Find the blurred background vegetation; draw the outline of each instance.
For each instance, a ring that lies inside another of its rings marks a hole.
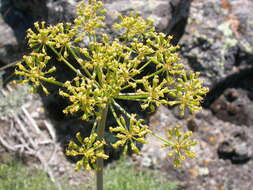
[[[105,190],[134,190],[132,189],[140,190],[176,190],[178,186],[176,182],[171,182],[166,179],[161,173],[149,170],[144,170],[140,168],[136,168],[130,165],[128,160],[124,159],[115,162],[109,166],[105,169]],[[3,190],[58,190],[55,186],[50,180],[45,172],[39,169],[36,169],[21,162],[13,160],[6,163],[0,165],[0,189]],[[88,190],[94,188],[94,183],[91,181],[86,182],[79,186],[75,187],[70,187],[66,180],[61,180],[62,190]]]

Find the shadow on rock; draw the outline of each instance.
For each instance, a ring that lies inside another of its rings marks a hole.
[[[37,0],[33,1],[29,0],[24,2],[20,0],[2,0],[1,9],[0,9],[2,16],[5,21],[13,30],[17,40],[20,42],[18,43],[24,43],[24,38],[26,34],[27,29],[32,27],[34,22],[42,19],[47,17],[46,1],[44,0]]]
[[[224,141],[219,145],[218,150],[218,154],[219,158],[226,160],[228,159],[229,160],[234,164],[244,164],[248,162],[252,157],[252,150],[249,142],[247,141],[249,140],[246,134],[240,131],[235,133],[229,139]]]
[[[168,27],[165,32],[166,33],[173,36],[172,44],[177,44],[183,35],[184,34],[190,12],[190,6],[192,1],[186,0],[175,0],[170,2],[171,12],[171,17],[175,19],[171,19],[171,22],[170,22]]]

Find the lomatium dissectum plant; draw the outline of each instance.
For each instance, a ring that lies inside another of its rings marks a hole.
[[[179,106],[182,115],[188,108],[192,113],[201,109],[200,103],[203,95],[208,91],[202,86],[203,82],[198,78],[199,74],[185,69],[183,64],[179,63],[179,58],[176,52],[179,47],[171,45],[171,36],[156,32],[152,22],[144,19],[136,13],[132,13],[128,16],[119,15],[117,21],[113,26],[115,35],[111,36],[103,32],[106,27],[104,21],[106,12],[101,1],[90,0],[86,3],[82,1],[77,7],[77,18],[71,23],[62,23],[52,26],[42,22],[34,24],[34,30],[29,29],[27,33],[28,44],[32,51],[29,55],[23,57],[23,61],[17,64],[16,74],[25,77],[19,83],[33,83],[32,91],[41,88],[48,95],[49,91],[44,84],[49,83],[59,86],[59,95],[69,100],[70,104],[62,111],[66,114],[81,114],[81,120],[95,120],[90,136],[83,139],[79,133],[75,134],[79,143],[70,141],[66,154],[72,156],[82,156],[81,160],[77,162],[76,169],[97,169],[97,190],[103,189],[103,160],[108,158],[103,148],[106,143],[104,139],[105,123],[109,109],[117,122],[117,127],[108,126],[110,131],[118,140],[111,146],[115,148],[122,147],[125,152],[129,149],[137,154],[141,153],[135,143],[146,143],[145,135],[150,134],[155,136],[163,142],[162,147],[170,147],[169,156],[173,156],[175,167],[181,166],[181,161],[187,157],[194,158],[194,153],[189,149],[196,144],[191,138],[191,132],[181,132],[178,126],[169,130],[166,138],[159,137],[149,130],[149,126],[145,124],[143,120],[137,118],[136,114],[127,112],[118,102],[118,100],[137,101],[143,110],[148,109],[152,111],[162,104],[168,106]],[[54,76],[56,69],[51,57],[53,53],[58,60],[58,64],[63,64],[67,66],[70,72],[74,73],[75,77],[62,83]],[[151,73],[147,68],[153,68]],[[82,46],[84,41],[89,42]]]

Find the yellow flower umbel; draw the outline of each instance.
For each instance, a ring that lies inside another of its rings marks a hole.
[[[204,82],[198,79],[199,75],[199,73],[195,73],[191,71],[182,74],[182,78],[177,78],[176,81],[175,85],[175,89],[171,89],[168,94],[176,99],[175,101],[171,101],[170,100],[169,105],[179,105],[179,107],[181,111],[181,115],[184,115],[185,110],[187,107],[193,112],[200,111],[201,109],[201,105],[200,105],[203,98],[202,96],[206,94],[208,91],[208,89],[202,87],[203,83]]]
[[[80,119],[85,120],[95,119],[95,123],[90,137],[83,139],[77,134],[80,145],[71,141],[66,154],[74,156],[79,155],[84,157],[77,164],[77,168],[83,166],[87,169],[95,168],[96,159],[97,168],[102,167],[102,159],[108,158],[103,151],[105,126],[108,110],[112,112],[117,122],[118,127],[111,127],[110,131],[119,139],[112,147],[116,148],[123,145],[125,152],[129,147],[133,152],[140,153],[135,142],[145,143],[145,135],[150,133],[149,127],[133,113],[129,113],[118,104],[119,100],[135,101],[140,102],[142,109],[148,109],[154,111],[156,107],[162,104],[168,106],[178,105],[182,115],[187,107],[193,112],[200,110],[202,97],[208,90],[202,86],[203,82],[198,78],[199,74],[184,69],[184,65],[179,62],[179,57],[176,51],[180,47],[170,44],[172,37],[156,31],[152,22],[144,19],[138,14],[132,13],[128,16],[119,15],[118,20],[113,24],[113,28],[118,36],[102,33],[107,30],[105,22],[105,11],[102,1],[94,0],[80,2],[77,7],[77,17],[73,23],[62,23],[52,26],[42,22],[35,23],[35,31],[29,29],[27,35],[29,45],[32,49],[32,53],[28,56],[24,56],[24,61],[16,65],[16,74],[24,77],[21,83],[32,82],[35,87],[41,87],[45,93],[49,93],[44,83],[48,82],[59,86],[59,94],[69,100],[70,105],[62,111],[66,114],[76,114],[81,115]],[[179,132],[171,132],[170,138],[185,139],[175,142],[173,155],[180,155],[180,160],[183,160],[182,150],[189,154],[189,147],[194,144],[187,138],[191,135],[182,134],[178,136]],[[59,61],[58,65],[64,64],[74,77],[60,82],[55,75],[55,68],[48,54]],[[82,45],[78,43],[86,41]],[[169,142],[163,139],[162,141]]]
[[[47,66],[48,62],[51,58],[47,55],[42,53],[37,53],[33,52],[28,56],[23,56],[23,65],[21,61],[17,64],[17,68],[15,72],[16,75],[20,75],[25,77],[27,79],[22,80],[21,83],[25,83],[32,82],[34,86],[34,87],[31,88],[31,91],[35,91],[36,87],[40,86],[43,89],[44,93],[48,94],[49,92],[41,82],[41,81],[45,81],[53,83],[57,83],[57,81],[55,81],[54,77],[46,77],[50,74],[57,70],[54,66],[48,69]]]
[[[151,133],[151,131],[149,130],[147,125],[143,125],[144,120],[138,120],[136,119],[136,115],[132,114],[130,119],[129,128],[127,125],[125,120],[123,116],[120,116],[120,117],[117,121],[119,125],[120,126],[114,127],[110,127],[110,132],[116,133],[116,137],[119,139],[116,143],[112,144],[113,148],[115,148],[115,149],[121,146],[124,147],[124,153],[126,153],[128,149],[128,147],[134,152],[138,154],[140,154],[139,150],[136,145],[136,141],[137,142],[144,144],[146,143],[145,139],[145,135],[149,133]]]
[[[195,158],[196,155],[194,154],[196,153],[191,150],[191,147],[196,145],[197,143],[198,142],[194,141],[191,140],[192,132],[188,131],[189,132],[184,132],[180,131],[180,126],[175,126],[177,127],[170,128],[167,134],[167,140],[163,142],[165,142],[166,143],[162,145],[162,147],[167,148],[167,147],[171,149],[171,150],[168,154],[168,156],[173,158],[174,166],[175,168],[181,167],[182,163],[187,157],[190,158]]]
[[[77,144],[72,141],[69,142],[69,145],[67,150],[66,151],[66,155],[71,156],[82,156],[82,159],[76,163],[76,168],[74,169],[78,170],[82,167],[87,170],[91,170],[93,168],[97,168],[96,165],[96,161],[98,158],[107,159],[108,159],[108,156],[104,154],[103,147],[105,145],[105,141],[101,141],[97,140],[97,135],[98,134],[94,133],[89,137],[82,139],[82,138],[79,132],[78,134],[77,132],[76,137],[80,145]]]

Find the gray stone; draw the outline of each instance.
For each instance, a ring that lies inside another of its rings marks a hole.
[[[168,179],[173,180],[178,180],[180,187],[189,190],[212,190],[216,187],[221,189],[229,186],[231,190],[243,189],[248,190],[253,184],[253,178],[252,174],[253,164],[252,154],[253,148],[253,128],[242,125],[240,126],[223,121],[214,117],[210,111],[204,110],[191,119],[199,126],[197,131],[194,134],[194,138],[199,144],[192,148],[198,156],[194,159],[188,159],[184,161],[181,169],[174,169],[171,162],[171,158],[165,157],[169,149],[160,149],[158,145],[163,143],[153,137],[154,136],[147,136],[147,141],[142,150],[142,156],[137,157],[137,164],[142,165],[147,157],[152,160],[156,157],[157,163],[161,168],[161,170],[167,172]],[[190,120],[178,120],[169,110],[164,107],[160,107],[156,113],[150,118],[150,125],[152,130],[161,137],[165,136],[167,130],[171,127],[180,124],[185,129]],[[238,93],[233,91],[234,94]]]
[[[187,19],[189,10],[190,4],[191,1],[185,0],[113,0],[115,1],[110,1],[106,3],[106,7],[110,10],[115,11],[115,10],[122,13],[127,13],[133,11],[135,11],[140,12],[143,17],[152,19],[154,22],[158,30],[166,33],[170,33],[172,29],[176,25],[184,19]]]
[[[252,158],[253,148],[252,144],[248,141],[250,141],[248,136],[242,131],[236,131],[226,140],[221,143],[218,148],[218,154],[220,158],[225,159],[231,160],[232,163],[237,164],[242,164],[247,162]]]
[[[180,45],[182,46],[182,54],[192,68],[196,71],[200,71],[202,75],[207,81],[207,85],[211,87],[216,83],[230,75],[248,67],[252,67],[252,59],[248,57],[242,56],[242,54],[253,54],[253,32],[252,28],[253,26],[252,22],[253,18],[253,1],[249,0],[230,0],[232,1],[224,0],[208,0],[204,1],[192,1],[188,22],[184,35],[180,41]]]

